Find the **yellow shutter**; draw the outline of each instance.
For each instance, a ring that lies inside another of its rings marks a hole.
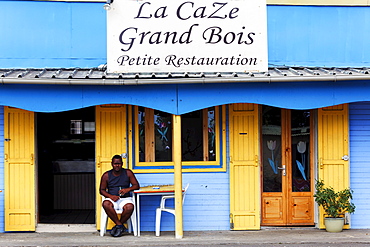
[[[259,136],[258,105],[252,104],[234,104],[230,106],[230,195],[230,228],[236,230],[253,230],[260,229],[260,171],[259,162]]]
[[[5,147],[5,153],[4,157],[5,163],[5,231],[35,231],[35,179],[34,156],[34,113],[27,111],[9,107],[5,107],[4,123]]]
[[[340,190],[349,187],[349,162],[346,158],[349,154],[349,145],[348,141],[349,137],[348,110],[348,104],[345,104],[336,106],[323,108],[318,110],[318,157],[319,167],[318,178],[324,180],[325,186],[331,186],[336,190]],[[323,221],[323,210],[320,210],[320,228],[324,228]]]
[[[111,159],[113,155],[127,153],[126,132],[126,105],[102,105],[96,107],[96,187],[97,191],[96,206],[96,216],[97,228],[100,229],[101,196],[99,192],[100,180],[103,173],[108,170],[112,169],[111,164]],[[125,162],[126,158],[122,160]],[[127,165],[123,164],[126,168]]]

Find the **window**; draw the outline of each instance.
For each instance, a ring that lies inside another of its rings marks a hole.
[[[160,173],[165,171],[162,169],[173,169],[173,146],[181,143],[182,151],[182,163],[183,169],[188,169],[194,171],[194,169],[215,169],[223,172],[225,162],[221,160],[224,140],[223,121],[221,107],[213,107],[188,113],[181,116],[181,140],[174,140],[173,135],[173,126],[171,114],[143,107],[133,107],[132,116],[132,148],[133,158],[130,162],[131,168],[138,172],[147,172],[151,169],[160,169]]]

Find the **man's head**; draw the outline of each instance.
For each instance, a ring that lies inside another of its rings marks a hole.
[[[119,172],[121,170],[123,165],[122,158],[120,155],[115,155],[112,157],[112,161],[111,163],[114,171]]]

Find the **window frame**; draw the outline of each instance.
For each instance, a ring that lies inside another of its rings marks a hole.
[[[226,125],[225,106],[215,106],[215,128],[216,136],[215,140],[216,150],[216,161],[182,161],[182,168],[183,172],[226,172]],[[129,138],[129,150],[131,159],[129,159],[129,167],[136,173],[169,173],[174,171],[174,156],[172,156],[172,161],[165,161],[139,162],[139,135],[138,114],[139,106],[133,106],[129,108]],[[172,146],[182,142],[180,140],[174,140],[174,137],[172,140]],[[208,126],[203,128],[203,137],[208,133],[204,132],[208,130]],[[202,109],[202,111],[208,111],[208,107],[207,109]],[[155,126],[151,123],[147,123],[149,124]],[[202,148],[206,145],[205,143]]]

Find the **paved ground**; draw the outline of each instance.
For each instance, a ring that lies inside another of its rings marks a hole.
[[[195,246],[199,247],[204,246],[265,246],[269,247],[274,246],[301,246],[305,247],[312,246],[370,246],[370,229],[358,230],[345,230],[340,233],[329,233],[324,230],[312,228],[273,228],[271,229],[263,229],[259,231],[220,231],[184,232],[184,236],[181,240],[175,238],[174,232],[162,232],[160,237],[155,237],[153,232],[142,232],[140,237],[135,237],[128,233],[119,238],[114,238],[107,234],[103,237],[99,237],[99,232],[95,231],[91,232],[43,233],[0,233],[0,246]]]

